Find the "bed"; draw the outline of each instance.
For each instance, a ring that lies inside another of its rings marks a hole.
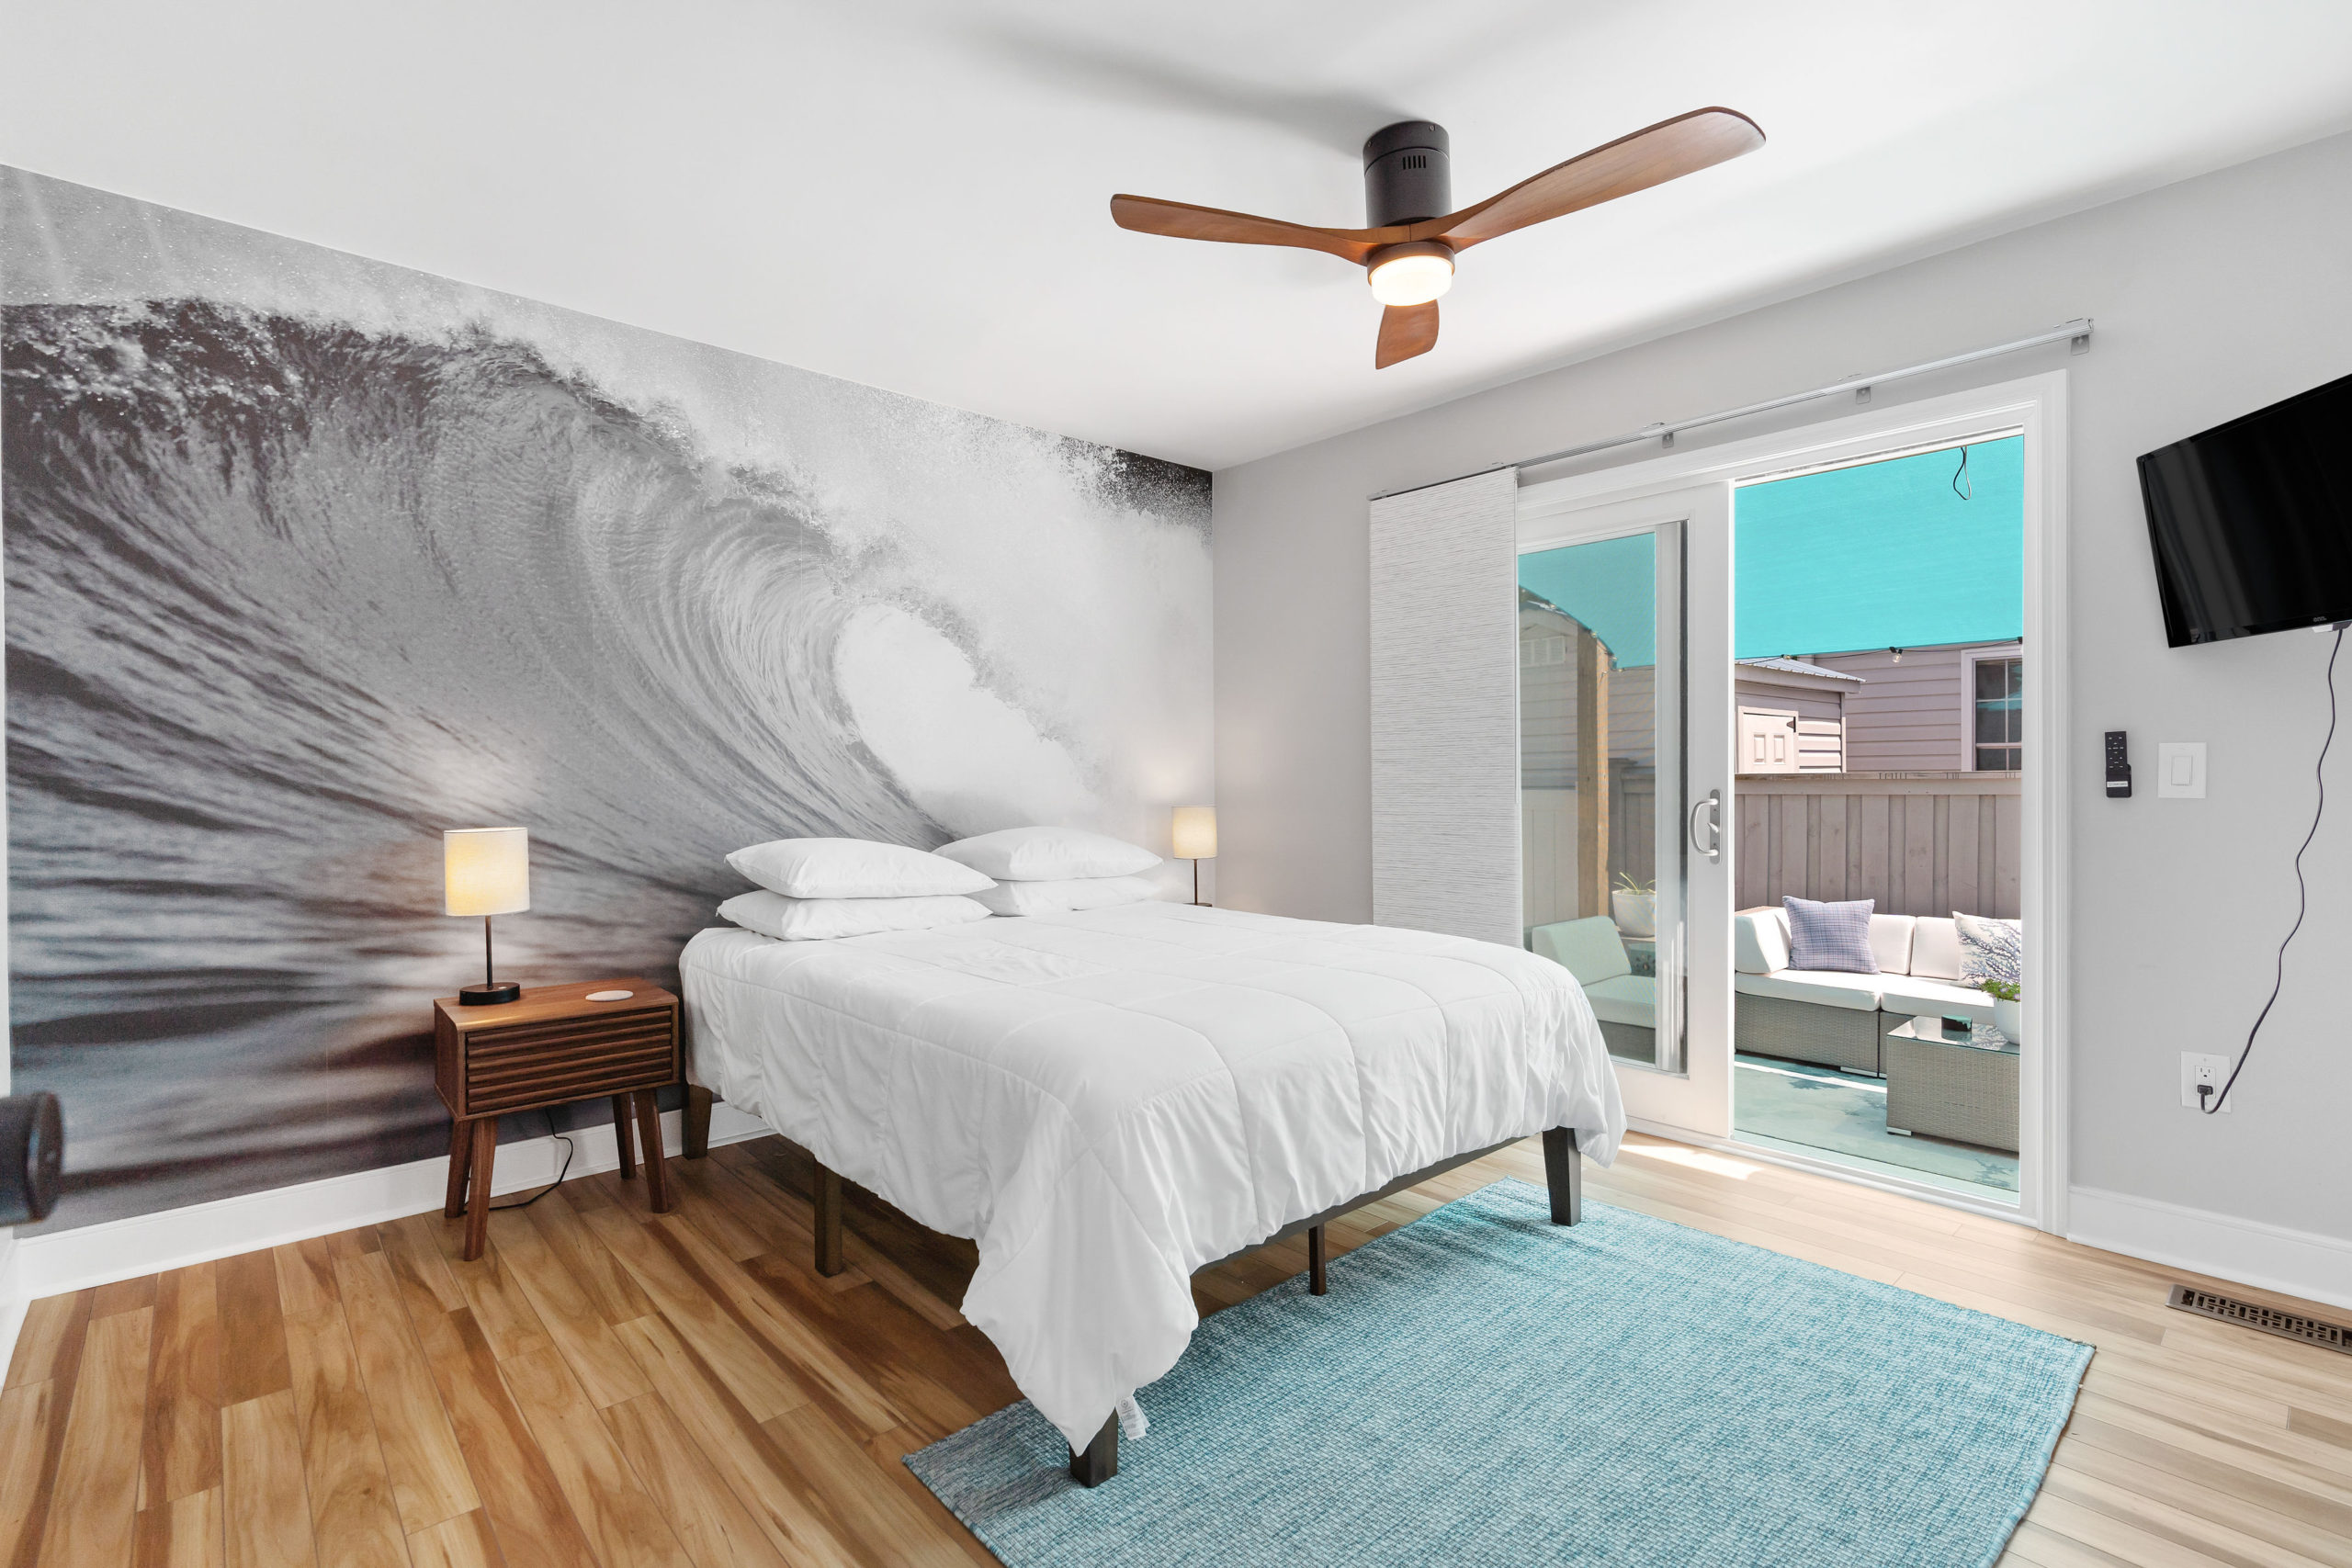
[[[1111,908],[818,942],[779,942],[732,926],[698,932],[680,958],[696,1106],[716,1095],[809,1149],[820,1163],[820,1260],[840,1207],[823,1190],[845,1177],[924,1224],[977,1242],[980,1259],[961,1310],[999,1348],[1018,1387],[1070,1440],[1073,1475],[1090,1485],[1115,1472],[1121,1413],[1138,1430],[1135,1393],[1172,1368],[1197,1323],[1192,1273],[1510,1142],[1544,1133],[1555,1223],[1574,1223],[1579,1155],[1611,1161],[1625,1123],[1616,1081],[1589,1005],[1567,970],[1517,949],[1420,931],[1325,923],[1150,901]]]

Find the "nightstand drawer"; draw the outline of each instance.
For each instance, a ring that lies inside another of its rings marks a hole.
[[[673,1010],[666,1007],[615,1011],[594,1016],[468,1030],[464,1042],[464,1111],[473,1116],[672,1083],[678,1077]]]

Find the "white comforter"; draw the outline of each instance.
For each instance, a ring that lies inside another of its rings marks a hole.
[[[1124,1398],[1172,1368],[1197,1323],[1190,1274],[1295,1222],[1447,1157],[1558,1125],[1575,1128],[1584,1153],[1608,1164],[1625,1125],[1617,1084],[1589,1006],[1567,970],[1524,952],[1466,939],[1157,903],[822,942],[781,942],[734,927],[700,931],[681,958],[695,1078],[930,1227],[977,1240],[980,1262],[961,1309],[999,1348],[1022,1392],[1080,1449]]]

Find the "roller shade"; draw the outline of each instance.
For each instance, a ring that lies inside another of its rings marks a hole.
[[[1517,469],[1502,469],[1373,501],[1370,514],[1371,750],[1374,918],[1376,922],[1521,945],[1519,771]]]

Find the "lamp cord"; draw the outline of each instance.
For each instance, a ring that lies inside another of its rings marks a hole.
[[[2278,950],[2273,988],[2251,1028],[2237,1060],[2218,1094],[2200,1094],[2200,1112],[2210,1115],[2219,1113],[2251,1054],[2256,1037],[2283,989],[2283,966],[2287,950],[2304,921],[2308,908],[2308,889],[2302,868],[2303,856],[2314,840],[2324,815],[2325,803],[2324,765],[2337,725],[2337,696],[2333,675],[2343,643],[2346,626],[2337,626],[2326,667],[2329,723],[2314,770],[2318,797],[2312,826],[2294,857],[2293,867],[2299,889],[2298,914]]]
[[[566,1151],[564,1161],[554,1181],[527,1199],[489,1206],[492,1212],[525,1208],[529,1206],[554,1190],[563,1183],[571,1161],[574,1146],[572,1139],[557,1130],[552,1116],[552,1111],[550,1107],[543,1112],[547,1120],[550,1137],[564,1144]]]

